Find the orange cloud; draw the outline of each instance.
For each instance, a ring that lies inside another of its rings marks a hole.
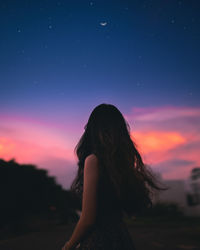
[[[186,142],[186,140],[182,135],[177,132],[153,131],[140,132],[136,131],[138,132],[131,132],[131,138],[133,139],[143,152],[145,154],[146,154],[153,151],[165,151],[172,148],[176,147],[178,145],[182,144]]]
[[[200,165],[199,149],[200,147],[200,107],[180,107],[167,106],[163,107],[133,108],[130,114],[126,114],[125,117],[129,124],[131,129],[131,137],[138,147],[138,150],[141,152],[144,162],[152,167],[162,173],[163,178],[171,179],[184,179],[188,177],[192,168]]]

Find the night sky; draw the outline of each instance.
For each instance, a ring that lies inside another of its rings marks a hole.
[[[200,4],[199,0],[181,1],[133,1],[75,1],[9,1],[5,0],[0,2],[0,25],[1,29],[0,52],[0,158],[7,160],[14,158],[20,163],[34,163],[39,167],[48,169],[50,174],[55,175],[57,179],[64,187],[68,187],[77,169],[75,157],[73,151],[76,144],[84,131],[84,127],[92,110],[101,103],[109,103],[118,107],[131,126],[131,138],[136,142],[145,162],[155,170],[161,173],[164,179],[187,179],[192,168],[200,165],[199,153],[200,143],[200,100],[199,96],[200,84],[199,64],[200,54]]]

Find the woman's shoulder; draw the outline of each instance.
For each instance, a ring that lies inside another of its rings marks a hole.
[[[96,155],[97,154],[92,153],[88,155],[85,159],[85,160],[90,161],[97,161],[98,159]]]
[[[97,173],[99,177],[99,182],[102,179],[103,175],[101,163],[98,158],[96,154],[94,153],[89,154],[86,158],[85,158],[84,169],[85,170],[88,172],[93,171],[91,172],[95,172]],[[87,167],[87,171],[86,169]]]
[[[85,161],[85,165],[93,165],[98,166],[98,160],[97,156],[93,153],[89,154],[87,157],[86,155]]]
[[[99,166],[98,161],[98,160],[97,156],[93,153],[89,154],[85,159],[85,164],[84,164],[86,168],[94,168],[98,169],[98,164]]]

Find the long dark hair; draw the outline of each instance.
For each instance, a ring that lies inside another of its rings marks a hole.
[[[151,170],[149,166],[144,163],[141,156],[136,147],[136,145],[130,137],[130,127],[120,111],[113,105],[104,103],[95,107],[91,114],[85,127],[85,131],[79,141],[74,150],[74,151],[78,158],[78,169],[77,174],[71,185],[70,190],[76,193],[83,185],[83,171],[85,158],[92,153],[97,156],[102,172],[102,177],[106,172],[109,178],[124,212],[125,212],[129,215],[135,215],[148,208],[153,206],[153,191],[160,190],[165,190],[167,189],[158,185],[158,180]]]

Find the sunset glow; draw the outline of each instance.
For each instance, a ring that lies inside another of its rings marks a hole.
[[[153,167],[157,171],[161,172],[164,178],[186,178],[189,174],[191,168],[200,164],[199,153],[200,144],[199,127],[199,123],[195,122],[199,117],[199,110],[186,109],[182,108],[178,112],[176,107],[172,108],[160,107],[157,109],[138,109],[128,114],[124,114],[131,127],[131,138],[136,144],[145,162]],[[52,173],[61,177],[67,172],[74,173],[76,166],[76,158],[73,151],[75,146],[83,132],[84,123],[79,125],[79,128],[72,134],[69,126],[65,129],[61,129],[57,126],[49,124],[43,124],[42,121],[35,122],[28,120],[15,117],[1,117],[1,118],[0,145],[0,158],[7,160],[14,158],[20,163],[34,163],[49,169]]]

